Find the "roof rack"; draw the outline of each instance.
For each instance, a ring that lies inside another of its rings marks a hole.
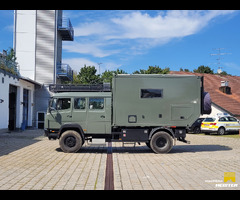
[[[83,85],[75,85],[57,84],[51,84],[49,85],[49,89],[50,91],[55,93],[64,92],[110,92],[111,90],[110,83],[104,83],[102,84]]]

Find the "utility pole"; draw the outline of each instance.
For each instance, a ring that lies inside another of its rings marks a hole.
[[[214,48],[211,50],[215,50],[218,52],[214,54],[209,54],[212,56],[218,56],[216,60],[217,60],[218,70],[217,71],[219,74],[223,71],[221,65],[220,64],[220,60],[224,58],[220,57],[228,54],[232,54],[230,53],[222,52],[220,51],[226,49],[224,48]]]

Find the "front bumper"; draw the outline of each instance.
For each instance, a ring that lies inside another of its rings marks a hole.
[[[50,139],[58,139],[58,132],[59,131],[55,130],[44,129],[45,135],[47,137]]]

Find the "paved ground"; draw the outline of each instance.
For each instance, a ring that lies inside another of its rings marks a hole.
[[[112,143],[113,170],[114,174],[114,190],[140,190],[185,189],[195,190],[196,189],[240,189],[240,139],[211,136],[194,135],[188,134],[187,139],[191,141],[191,145],[178,142],[168,154],[155,154],[146,146],[143,143],[134,147],[131,143],[122,148],[122,143]],[[103,190],[105,182],[107,153],[107,147],[92,147],[85,145],[78,153],[70,154],[63,153],[59,147],[58,140],[54,141],[50,141],[45,137],[43,137],[43,132],[38,130],[28,130],[24,132],[8,133],[0,134],[0,190],[15,189],[37,190],[41,189],[60,190],[64,189],[69,190]],[[229,181],[224,184],[224,172],[235,172],[236,182]]]

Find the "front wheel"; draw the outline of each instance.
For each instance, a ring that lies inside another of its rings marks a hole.
[[[156,153],[167,153],[172,149],[173,145],[173,140],[171,136],[166,132],[162,131],[155,133],[152,137],[150,141],[150,146],[152,150]]]
[[[82,143],[82,139],[79,133],[73,130],[67,130],[69,131],[65,131],[60,138],[59,143],[62,150],[66,153],[73,153],[78,151],[81,147],[83,142]]]

